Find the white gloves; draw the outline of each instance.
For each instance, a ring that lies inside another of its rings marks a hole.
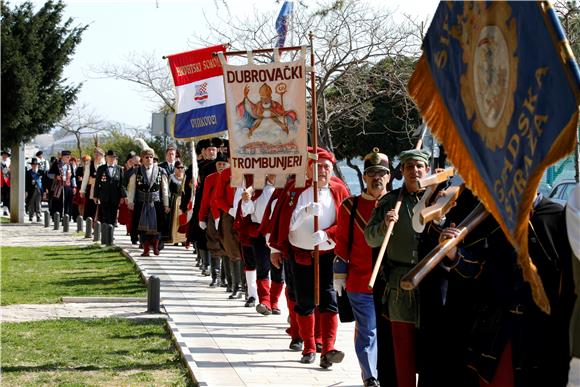
[[[221,218],[217,218],[216,220],[215,218],[215,226],[216,230],[218,230],[220,221]]]
[[[202,230],[206,230],[207,226],[207,223],[203,221],[199,221],[199,226]]]
[[[253,214],[255,211],[254,202],[250,200],[248,201],[242,201],[241,206],[242,216],[244,217],[248,215]]]
[[[567,387],[579,387],[580,385],[580,358],[572,357],[570,364],[569,375]]]
[[[236,213],[233,207],[228,210],[228,214],[229,214],[234,218],[236,217]]]
[[[322,243],[327,241],[328,239],[328,235],[325,231],[321,230],[317,231],[312,234],[312,242],[313,246],[319,245]]]
[[[305,213],[310,216],[316,216],[318,217],[322,216],[322,206],[320,203],[316,202],[311,202],[305,207],[304,208]]]
[[[312,216],[322,216],[322,205],[319,203],[311,202],[293,214],[290,225],[290,231],[294,231],[298,229],[306,219]]]
[[[343,292],[344,289],[345,291],[346,281],[346,277],[338,278],[335,276],[333,279],[333,287],[337,293],[338,296],[341,296]]]

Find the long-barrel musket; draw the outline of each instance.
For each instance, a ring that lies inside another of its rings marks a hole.
[[[369,290],[373,288],[381,266],[383,258],[393,230],[395,222],[389,221],[387,225],[387,230],[376,260],[368,285]],[[422,179],[418,180],[419,187],[436,186],[440,183],[445,181],[454,174],[454,168],[447,168],[441,172],[426,177]],[[398,214],[402,203],[404,187],[402,187],[397,199],[394,209],[395,213]]]
[[[448,252],[459,244],[474,229],[486,219],[489,213],[480,202],[471,213],[457,227],[460,231],[458,236],[443,241],[401,279],[400,284],[401,288],[405,290],[410,290],[415,289],[428,273],[432,270],[441,262]]]

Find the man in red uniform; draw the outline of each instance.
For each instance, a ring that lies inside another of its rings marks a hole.
[[[277,205],[273,218],[277,219],[270,237],[270,246],[288,255],[295,279],[296,304],[295,308],[301,338],[304,342],[301,363],[311,363],[315,361],[316,348],[315,339],[315,322],[313,249],[318,245],[320,250],[319,263],[320,304],[318,306],[320,313],[320,321],[322,337],[322,353],[320,364],[321,368],[329,368],[332,364],[342,362],[344,353],[334,348],[338,324],[336,292],[333,288],[333,275],[332,264],[334,257],[337,212],[341,202],[349,196],[348,188],[340,179],[331,176],[333,165],[336,161],[333,154],[321,148],[317,148],[317,164],[311,163],[307,171],[308,180],[304,189],[290,185],[282,195]],[[314,203],[312,181],[314,168],[318,169],[318,201]],[[319,230],[314,232],[314,216],[318,216]]]
[[[372,272],[372,250],[365,240],[364,235],[364,230],[378,199],[387,193],[387,185],[390,175],[388,157],[376,148],[364,158],[364,173],[363,178],[367,188],[359,195],[348,198],[342,204],[338,212],[334,268],[334,287],[339,295],[346,289],[356,322],[355,349],[361,368],[364,386],[378,386],[377,357],[377,325],[372,290],[367,289]]]

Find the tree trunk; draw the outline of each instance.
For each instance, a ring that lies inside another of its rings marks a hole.
[[[351,168],[354,169],[357,174],[359,181],[360,188],[361,192],[364,190],[364,186],[363,175],[358,166],[352,163],[352,160],[347,158],[346,160],[346,164]]]
[[[79,159],[82,158],[81,138],[81,137],[80,133],[75,133],[75,135],[77,142],[78,155]]]

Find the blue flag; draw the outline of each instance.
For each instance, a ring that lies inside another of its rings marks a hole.
[[[288,30],[289,20],[293,10],[293,1],[285,1],[282,6],[278,16],[276,20],[275,26],[278,36],[276,47],[284,47],[286,37]]]
[[[423,54],[409,83],[409,90],[434,135],[442,142],[449,157],[465,181],[495,218],[510,241],[518,251],[518,258],[526,280],[530,282],[536,303],[546,311],[550,308],[534,265],[529,258],[527,242],[530,211],[543,173],[546,168],[571,152],[576,143],[580,83],[577,66],[556,15],[548,2],[441,2],[423,43]]]

